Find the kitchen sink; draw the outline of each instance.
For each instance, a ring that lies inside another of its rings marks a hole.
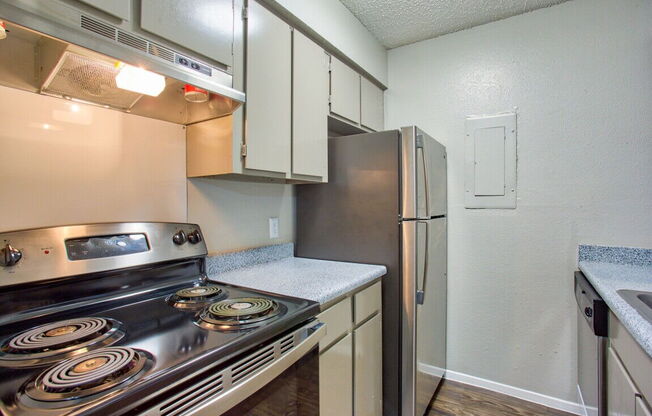
[[[631,290],[618,290],[619,295],[624,299],[645,318],[652,323],[652,292]]]

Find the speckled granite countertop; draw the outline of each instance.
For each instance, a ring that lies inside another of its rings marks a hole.
[[[591,246],[579,246],[579,268],[584,274],[620,321],[648,354],[652,357],[652,324],[635,310],[617,291],[625,289],[632,290],[652,291],[652,249],[643,249]]]
[[[207,262],[208,275],[211,280],[265,291],[317,301],[321,304],[323,310],[347,295],[363,288],[378,280],[387,273],[386,266],[318,260],[292,257],[292,244],[265,247],[258,249],[228,254],[229,258],[226,261],[224,256],[210,257]],[[263,257],[265,261],[259,261]]]

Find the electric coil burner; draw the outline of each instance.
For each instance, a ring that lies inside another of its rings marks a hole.
[[[200,316],[199,325],[208,329],[219,330],[235,330],[249,328],[256,325],[261,322],[277,316],[284,310],[277,302],[270,299],[259,297],[243,297],[224,300],[213,304],[201,312]]]
[[[210,303],[225,298],[226,293],[223,289],[215,285],[208,285],[206,286],[195,286],[182,289],[176,292],[168,298],[168,303],[177,308],[184,309],[195,309],[202,308]]]
[[[146,355],[142,352],[131,348],[121,347],[107,347],[64,361],[40,374],[34,381],[29,383],[25,389],[25,394],[34,400],[52,402],[56,402],[87,397],[107,390],[124,383],[138,374],[143,368],[147,360]]]
[[[198,225],[173,223],[106,223],[18,231],[0,234],[0,416],[175,416],[269,414],[293,414],[299,416],[317,416],[319,407],[318,344],[326,329],[315,318],[320,308],[316,302],[258,291],[208,280],[206,269],[207,248],[203,239],[189,238],[201,234]]]
[[[60,360],[83,352],[113,344],[121,339],[125,334],[119,329],[120,325],[116,320],[94,317],[87,317],[61,321],[37,327],[19,334],[4,342],[0,348],[0,365],[11,366],[27,366],[38,365]]]

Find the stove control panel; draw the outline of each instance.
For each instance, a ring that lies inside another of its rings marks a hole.
[[[12,285],[121,269],[168,261],[205,257],[208,252],[198,224],[177,223],[135,222],[133,223],[106,223],[46,228],[0,233],[0,287]]]
[[[6,244],[4,248],[0,250],[0,265],[4,267],[8,267],[16,265],[22,257],[22,252],[19,250],[13,247],[9,244]]]

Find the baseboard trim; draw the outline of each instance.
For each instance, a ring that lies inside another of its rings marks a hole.
[[[457,372],[449,370],[446,370],[445,378],[450,380],[504,394],[555,409],[578,415],[584,415],[583,407],[580,404],[549,396],[508,385]]]

